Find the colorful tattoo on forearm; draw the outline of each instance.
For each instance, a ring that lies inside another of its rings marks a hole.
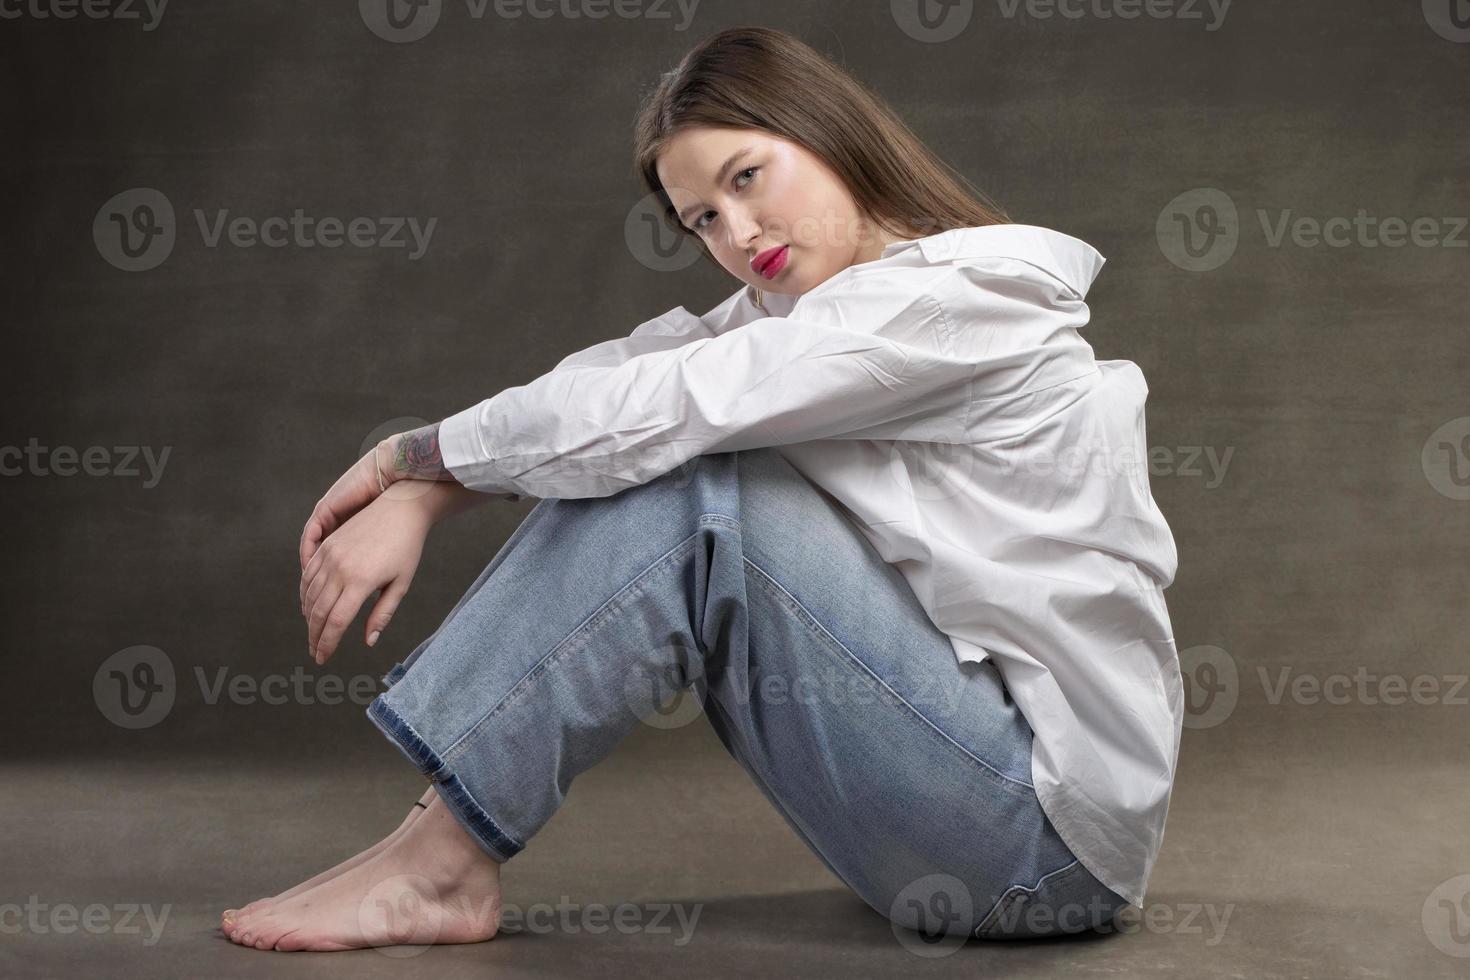
[[[456,479],[444,465],[438,437],[440,424],[436,422],[418,429],[396,435],[392,440],[394,473],[398,479],[451,480]]]

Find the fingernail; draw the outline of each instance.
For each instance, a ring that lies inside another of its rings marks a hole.
[[[367,641],[368,646],[374,646],[380,635],[380,631],[375,630],[369,634]]]

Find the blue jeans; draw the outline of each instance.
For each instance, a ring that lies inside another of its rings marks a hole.
[[[1080,932],[1109,924],[1127,902],[1099,882],[1071,853],[1044,815],[1031,782],[1031,730],[991,662],[961,664],[898,570],[884,560],[841,510],[772,448],[700,456],[650,482],[602,498],[540,500],[434,633],[383,678],[389,688],[368,706],[368,716],[428,778],[466,831],[498,862],[513,858],[561,805],[575,776],[596,764],[641,723],[670,727],[704,714],[721,741],[797,834],[855,894],[896,924],[929,936],[1004,938]]]

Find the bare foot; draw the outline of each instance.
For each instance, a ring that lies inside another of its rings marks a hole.
[[[428,808],[377,853],[340,874],[285,900],[248,913],[240,911],[230,938],[237,943],[259,949],[331,951],[377,946],[485,942],[497,933],[501,909],[500,866],[463,829],[436,794]]]
[[[232,937],[239,920],[241,913],[258,911],[263,908],[290,898],[341,874],[379,852],[390,842],[403,833],[422,812],[431,804],[437,793],[431,784],[397,828],[387,837],[361,852],[279,894],[255,900],[240,909],[229,909],[222,913],[220,928],[225,934]]]

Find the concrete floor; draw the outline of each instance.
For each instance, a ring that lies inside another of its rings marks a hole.
[[[328,953],[266,953],[234,946],[215,929],[220,909],[286,888],[374,842],[395,827],[425,784],[375,731],[341,745],[319,741],[294,749],[280,766],[259,745],[162,761],[105,757],[3,763],[4,891],[0,902],[45,905],[40,911],[0,914],[0,977],[326,977],[635,976],[642,978],[706,976],[1327,977],[1463,977],[1470,973],[1470,903],[1460,889],[1461,919],[1451,927],[1441,884],[1470,871],[1469,798],[1463,760],[1463,708],[1403,710],[1315,706],[1243,708],[1216,730],[1188,730],[1163,851],[1141,916],[1135,912],[1128,933],[1053,941],[965,944],[941,957],[920,957],[808,853],[702,724],[640,732],[576,783],[564,809],[505,870],[506,900],[518,907],[634,903],[625,923],[647,923],[648,930],[589,932],[577,914],[542,917],[540,926],[479,944]],[[71,922],[51,912],[96,904],[91,928],[62,932]],[[674,902],[695,918],[691,930],[657,909]]]

